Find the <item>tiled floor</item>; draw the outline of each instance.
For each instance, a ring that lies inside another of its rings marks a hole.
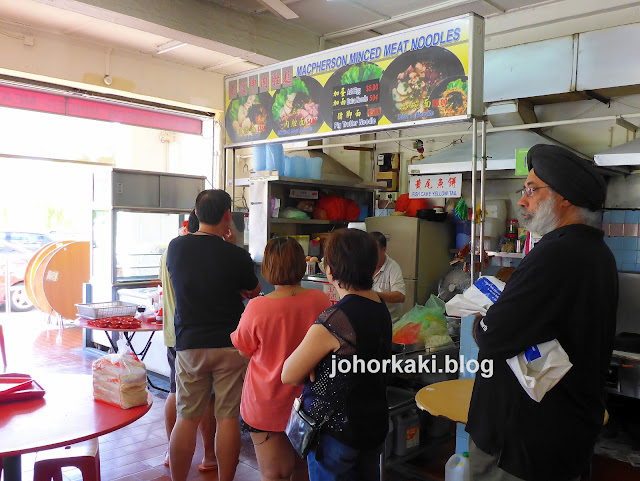
[[[0,311],[0,322],[3,326],[7,350],[8,372],[26,372],[42,379],[48,371],[71,373],[91,373],[91,363],[99,356],[82,349],[82,330],[77,327],[65,327],[62,331],[54,324],[48,324],[41,313],[31,311],[27,313],[9,314]],[[99,438],[100,448],[102,481],[170,481],[170,470],[163,465],[167,444],[164,422],[164,407],[166,394],[152,389],[154,402],[150,411],[139,420],[128,426]],[[250,439],[243,439],[240,462],[235,479],[239,481],[258,481],[260,477]],[[217,472],[200,473],[197,468],[202,459],[203,449],[199,436],[197,446],[188,480],[197,481],[212,481],[217,479]],[[33,467],[35,453],[22,455],[23,481],[33,480]],[[64,481],[78,481],[82,478],[78,469],[68,468],[63,471]],[[73,396],[70,392],[69,402],[73,402]]]
[[[36,376],[45,376],[47,372],[90,373],[92,363],[98,356],[82,349],[82,333],[79,327],[65,327],[62,331],[54,324],[47,324],[46,317],[36,311],[8,315],[0,309],[0,323],[4,329],[7,346],[8,372],[27,372]],[[101,464],[102,481],[170,481],[169,469],[163,465],[167,444],[164,426],[164,406],[166,394],[153,390],[154,404],[150,411],[135,423],[100,438]],[[444,480],[444,463],[453,452],[453,443],[444,443],[427,454],[421,456],[405,469],[405,473],[419,473],[421,479]],[[605,457],[595,456],[592,481],[640,481],[640,469]],[[254,452],[250,439],[243,437],[240,460],[235,480],[251,481],[260,479]],[[199,437],[189,477],[192,481],[213,481],[217,479],[217,472],[201,473],[196,469],[204,454]],[[35,454],[22,455],[23,481],[31,481],[33,477],[33,465]],[[394,473],[387,474],[385,481],[400,481],[416,479],[415,475]],[[81,481],[80,471],[73,469],[64,470],[64,481]],[[69,403],[74,401],[70,392]]]

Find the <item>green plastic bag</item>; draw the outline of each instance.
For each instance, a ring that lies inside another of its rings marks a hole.
[[[425,342],[425,347],[435,347],[451,343],[453,342],[448,332],[445,311],[445,303],[440,299],[432,294],[424,306],[416,305],[411,310],[404,314],[400,320],[393,325],[393,334],[408,324],[413,323],[421,323],[421,328],[417,339],[421,342]]]
[[[280,210],[278,218],[282,218],[300,220],[304,220],[309,219],[309,216],[303,211],[299,209],[292,207],[287,207]]]

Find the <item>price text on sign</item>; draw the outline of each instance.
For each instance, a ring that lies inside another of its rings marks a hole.
[[[410,181],[409,198],[426,198],[449,197],[461,197],[461,189],[462,173],[457,174],[431,175],[410,176]]]

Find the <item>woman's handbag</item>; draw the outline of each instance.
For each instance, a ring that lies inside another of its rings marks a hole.
[[[313,446],[317,439],[318,432],[324,421],[320,425],[302,410],[302,397],[295,399],[285,431],[294,449],[302,458],[306,458],[309,451]]]

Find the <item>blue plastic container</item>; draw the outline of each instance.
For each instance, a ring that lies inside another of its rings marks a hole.
[[[456,227],[456,249],[460,249],[470,242],[471,232],[471,221],[456,221],[455,225]]]
[[[284,153],[282,144],[270,144],[267,146],[266,165],[266,170],[278,170],[280,175],[284,175],[284,168],[283,163],[284,157]]]
[[[322,176],[321,172],[323,159],[318,157],[315,157],[306,159],[306,178],[318,180],[321,180]]]
[[[364,222],[367,217],[369,217],[369,206],[365,204],[359,205],[360,209],[360,215],[358,219],[359,222]]]
[[[289,177],[294,177],[295,172],[294,165],[295,164],[294,157],[285,156],[283,162],[283,166],[284,176]]]
[[[300,178],[306,178],[306,164],[307,158],[300,156],[296,156],[292,159],[294,159],[294,170],[293,168],[294,173],[293,177]]]
[[[266,170],[266,164],[267,150],[266,145],[262,144],[261,145],[257,145],[253,147],[253,170],[254,172]]]

